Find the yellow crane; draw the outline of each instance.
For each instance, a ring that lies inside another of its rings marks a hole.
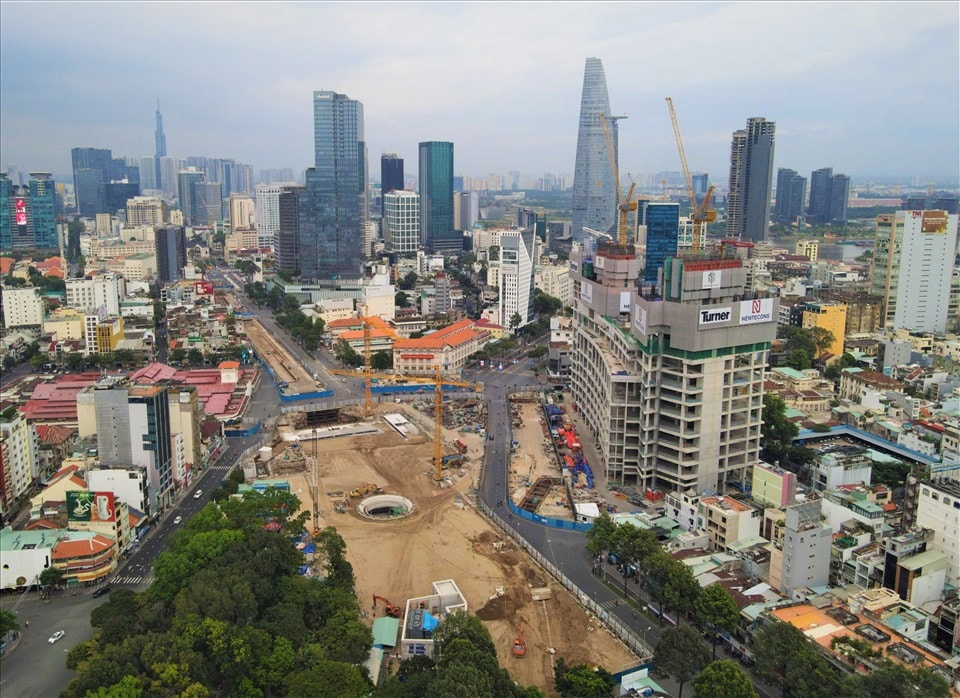
[[[697,254],[704,244],[706,223],[716,220],[716,210],[708,208],[715,188],[711,185],[708,189],[702,201],[698,204],[691,174],[686,158],[678,122],[673,103],[671,97],[666,97],[672,124],[690,200],[692,212],[691,216],[693,223],[693,232],[692,251]]]
[[[442,428],[443,406],[443,385],[449,386],[475,388],[475,384],[467,382],[445,379],[442,374],[440,366],[434,366],[435,376],[407,376],[398,374],[378,373],[371,372],[368,359],[364,375],[365,379],[368,415],[372,415],[372,405],[370,400],[372,378],[378,378],[387,379],[402,383],[433,383],[435,387],[434,408],[434,479],[438,482],[442,480],[443,458],[443,433]],[[339,369],[334,369],[329,372],[340,375],[356,375],[352,372]]]
[[[366,318],[362,318],[363,336],[363,352],[364,362],[363,371],[365,391],[364,408],[365,417],[371,417],[373,414],[373,408],[371,387],[372,383],[371,362],[371,333],[370,324]],[[328,369],[328,372],[336,375],[355,376],[356,372],[339,369]]]
[[[638,202],[632,198],[636,184],[632,182],[626,198],[620,198],[622,194],[617,159],[612,135],[606,115],[600,111],[600,119],[604,134],[611,166],[613,172],[618,199],[618,241],[621,248],[625,251],[628,243],[628,224],[629,212],[637,212]]]

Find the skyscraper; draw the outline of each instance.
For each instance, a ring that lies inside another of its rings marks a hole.
[[[277,227],[270,240],[270,244],[275,250],[276,266],[277,272],[287,272],[293,275],[299,275],[300,269],[298,250],[299,240],[300,210],[302,202],[306,196],[305,188],[295,184],[283,186],[277,195]],[[263,246],[258,230],[258,242]],[[259,207],[257,213],[259,221]]]
[[[603,67],[599,58],[586,58],[582,95],[574,177],[572,234],[575,241],[582,241],[584,227],[602,231],[610,231],[616,226],[618,198],[614,174],[615,164],[611,163],[601,118],[601,113],[609,121],[614,141],[614,153],[617,147],[617,122],[611,118],[609,99]]]
[[[162,188],[162,175],[160,162],[161,158],[167,155],[166,140],[163,128],[163,124],[162,115],[160,111],[159,99],[157,99],[155,141],[155,180],[157,189]]]
[[[180,171],[177,176],[177,188],[178,204],[181,211],[187,224],[193,225],[194,201],[194,187],[195,183],[204,181],[204,173],[191,166],[189,169]]]
[[[402,190],[405,188],[404,181],[404,162],[398,153],[383,153],[381,157],[381,192],[384,196],[391,191]]]
[[[416,253],[420,248],[420,196],[416,192],[401,190],[394,190],[384,195],[383,212],[384,210],[382,235],[387,251],[401,253]]]
[[[191,224],[196,226],[203,225],[213,225],[219,220],[223,220],[223,202],[222,187],[219,182],[200,181],[192,183],[192,211],[190,216]]]
[[[186,250],[185,231],[183,227],[168,225],[155,228],[155,245],[157,264],[157,278],[159,282],[179,281],[182,277],[182,271],[186,263]]]
[[[645,229],[645,264],[642,278],[645,283],[656,284],[658,277],[658,271],[663,268],[666,259],[677,256],[679,232],[679,203],[669,202],[654,202],[643,200],[638,202],[638,221]]]
[[[811,222],[845,224],[847,220],[847,201],[849,197],[849,177],[842,174],[834,174],[831,166],[814,171],[811,176],[810,201],[808,212],[808,216]]]
[[[914,210],[878,215],[874,251],[870,275],[871,293],[883,297],[883,325],[890,329],[904,328],[917,332],[944,333],[947,327],[952,271],[958,237],[958,216],[941,211],[918,211]]]
[[[807,181],[795,171],[787,168],[780,168],[777,172],[777,184],[774,213],[774,217],[777,222],[788,225],[796,222],[799,217],[803,215]]]
[[[419,183],[422,245],[431,252],[439,254],[458,253],[462,248],[462,234],[454,229],[453,198],[454,145],[450,142],[431,141],[419,143]]]
[[[30,181],[25,185],[14,184],[5,173],[0,173],[0,251],[5,252],[16,250],[56,249],[58,245],[55,211],[56,207],[55,184],[50,173],[30,173]]]
[[[305,280],[317,281],[360,277],[364,255],[363,245],[367,218],[367,167],[363,104],[344,95],[330,91],[314,91],[313,95],[314,123],[315,166],[306,171],[306,191],[300,202],[301,219],[299,223],[301,276]]]
[[[773,169],[775,130],[775,123],[760,117],[748,118],[746,129],[735,131],[732,139],[726,231],[726,236],[748,241],[766,241],[768,237],[769,212],[773,179]]]

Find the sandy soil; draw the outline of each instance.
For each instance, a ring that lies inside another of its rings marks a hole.
[[[297,360],[288,353],[270,334],[257,319],[244,320],[244,329],[254,348],[257,355],[267,362],[274,371],[278,381],[286,381],[289,385],[286,392],[292,394],[312,392],[319,389],[316,382]]]
[[[405,440],[381,420],[379,435],[318,440],[315,447],[321,480],[320,506],[324,524],[334,526],[347,542],[347,556],[354,568],[361,607],[368,609],[373,623],[372,594],[379,594],[400,605],[408,598],[430,593],[432,581],[453,578],[469,602],[469,610],[483,620],[497,645],[500,662],[524,685],[537,685],[553,696],[552,662],[559,655],[571,662],[584,661],[616,671],[636,658],[582,610],[576,601],[462,500],[465,493],[478,476],[485,441],[479,435],[447,431],[444,453],[451,452],[454,439],[461,438],[469,445],[465,466],[449,471],[453,485],[443,490],[432,482],[432,420],[404,405],[393,405],[424,431]],[[347,492],[363,483],[375,483],[389,493],[401,493],[416,505],[410,517],[388,521],[372,521],[361,518],[350,505],[343,514],[336,513],[330,493]],[[306,511],[311,507],[306,475],[288,476]],[[512,644],[522,623],[525,628],[527,655],[521,659],[512,657]],[[550,586],[554,598],[539,602],[532,601],[531,588]],[[303,442],[304,452],[312,456],[314,444]],[[527,420],[542,438],[536,419]],[[497,587],[503,587],[503,596],[497,596]]]

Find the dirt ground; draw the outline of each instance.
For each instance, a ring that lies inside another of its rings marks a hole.
[[[370,603],[375,593],[401,605],[408,598],[431,593],[431,582],[452,578],[466,597],[469,610],[483,620],[495,641],[500,661],[521,684],[537,686],[554,696],[552,663],[560,655],[570,662],[583,661],[617,671],[636,658],[581,609],[577,602],[462,499],[468,488],[477,480],[485,442],[482,436],[446,430],[445,453],[450,452],[456,437],[468,443],[467,461],[462,467],[446,471],[453,485],[443,490],[432,481],[432,420],[405,405],[391,405],[389,411],[401,412],[422,430],[405,440],[380,419],[378,435],[317,440],[316,451],[321,481],[320,508],[324,524],[334,526],[347,543],[347,556],[354,568],[361,607],[369,610],[369,622],[383,613],[382,606],[374,612]],[[326,493],[347,492],[364,483],[376,483],[387,493],[398,493],[413,501],[415,508],[409,517],[387,521],[371,521],[356,515],[354,499],[343,514],[335,513],[334,500]],[[305,475],[286,476],[306,511],[312,507]],[[523,623],[528,652],[522,660],[512,657],[512,643]],[[552,590],[551,600],[533,602],[530,589],[545,586]],[[314,443],[301,443],[305,453],[313,455]]]
[[[244,329],[252,343],[256,354],[267,362],[274,372],[278,381],[286,381],[290,386],[285,390],[289,394],[295,394],[311,392],[321,389],[311,375],[277,342],[273,338],[258,320],[253,319],[244,321]]]

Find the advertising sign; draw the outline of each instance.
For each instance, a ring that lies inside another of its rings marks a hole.
[[[922,212],[921,233],[946,234],[947,228],[947,215],[946,211],[940,210],[926,210]]]
[[[213,295],[214,291],[214,283],[207,281],[197,281],[195,285],[194,291],[196,295]]]
[[[581,287],[581,299],[588,303],[592,302],[592,285],[587,282],[582,282]]]
[[[17,226],[27,226],[26,201],[22,198],[17,198],[15,201],[15,220]]]
[[[604,257],[599,255],[594,258],[594,269],[604,269]]]
[[[721,281],[721,270],[708,270],[703,273],[702,289],[719,289]]]
[[[638,331],[645,335],[647,332],[647,315],[646,310],[639,306],[635,306],[635,312],[634,325]]]
[[[622,313],[629,313],[630,310],[631,292],[627,291],[620,291],[620,306],[619,311]]]
[[[719,308],[707,308],[701,309],[699,315],[699,324],[701,327],[705,326],[725,323],[730,321],[733,316],[731,307]]]
[[[66,494],[68,521],[115,522],[115,509],[114,494],[110,492],[68,491]]]
[[[766,299],[757,299],[749,301],[743,301],[740,303],[739,318],[739,325],[745,325],[769,322],[773,321],[773,298]]]

